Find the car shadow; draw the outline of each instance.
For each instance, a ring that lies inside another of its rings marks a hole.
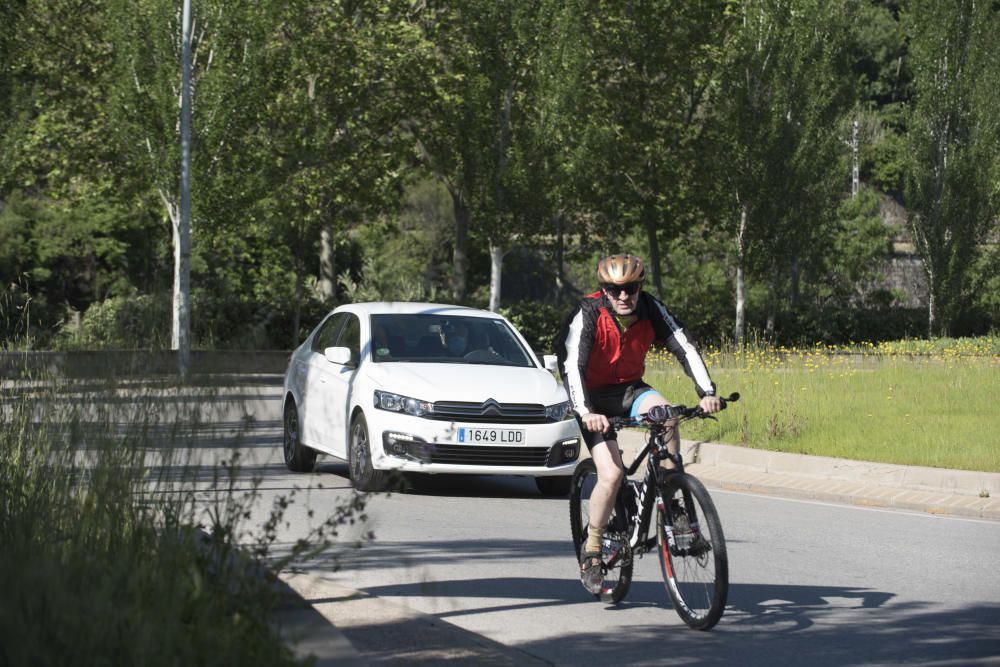
[[[438,474],[403,473],[390,476],[390,483],[386,491],[409,495],[424,496],[494,498],[532,498],[554,500],[566,503],[568,496],[556,497],[545,497],[541,495],[532,477],[495,475]],[[328,460],[317,462],[315,472],[339,477],[349,483],[349,473],[346,462]]]

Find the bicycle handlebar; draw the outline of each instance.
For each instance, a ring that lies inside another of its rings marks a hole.
[[[673,419],[684,421],[695,418],[712,418],[699,405],[690,407],[683,405],[676,405],[672,406],[655,406],[645,414],[639,415],[639,419],[634,419],[630,417],[609,417],[609,424],[614,428],[630,427],[657,424],[662,424]],[[719,397],[721,402],[721,409],[725,410],[729,403],[735,402],[740,399],[740,393],[733,393],[727,397]]]

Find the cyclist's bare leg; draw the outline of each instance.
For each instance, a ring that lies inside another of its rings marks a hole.
[[[615,497],[624,475],[621,457],[617,440],[608,440],[594,446],[590,453],[597,469],[597,482],[591,493],[589,504],[589,536],[585,552],[600,551],[600,539],[614,506]]]
[[[660,394],[651,392],[645,396],[641,402],[638,410],[639,414],[644,414],[654,407],[660,405],[670,405]],[[673,426],[670,430],[670,438],[667,443],[668,451],[675,454],[679,451],[680,445],[679,431],[676,427],[676,419],[666,423]],[[674,463],[667,459],[660,464],[667,469],[672,469],[676,467]]]

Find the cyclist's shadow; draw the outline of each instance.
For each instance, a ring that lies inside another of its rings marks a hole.
[[[798,630],[810,627],[815,623],[814,618],[837,609],[879,609],[896,596],[892,593],[861,588],[826,586],[755,584],[730,583],[724,618],[731,624],[735,622],[757,625],[782,625],[784,630]],[[673,607],[664,585],[654,581],[633,581],[626,599],[616,605],[608,605],[608,610],[652,606]]]

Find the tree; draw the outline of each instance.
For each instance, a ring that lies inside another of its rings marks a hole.
[[[709,138],[721,178],[720,189],[728,204],[730,225],[735,239],[735,338],[742,341],[746,332],[747,278],[754,274],[768,280],[774,295],[777,276],[790,272],[799,255],[817,237],[815,228],[829,222],[836,203],[830,169],[837,164],[836,155],[842,148],[834,130],[839,115],[850,106],[849,83],[845,76],[844,39],[848,6],[843,2],[789,2],[785,0],[745,0],[731,5],[732,30],[725,46],[725,63],[713,107],[715,124]]]
[[[267,104],[254,149],[264,156],[263,180],[273,185],[270,193],[261,200],[261,214],[271,226],[274,240],[292,250],[296,308],[292,327],[297,339],[305,278],[310,274],[317,244],[321,255],[318,268],[320,296],[328,306],[335,298],[338,275],[336,253],[351,227],[396,207],[401,193],[402,170],[410,144],[400,136],[399,127],[408,112],[419,70],[428,49],[405,3],[350,0],[329,3],[300,0],[282,5],[269,45]]]
[[[455,219],[452,294],[459,303],[468,297],[468,266],[470,237],[481,239],[490,249],[492,269],[491,309],[499,306],[499,274],[504,249],[513,235],[528,228],[527,202],[531,196],[525,161],[527,146],[520,140],[528,136],[524,126],[530,117],[531,71],[536,44],[534,28],[538,15],[538,3],[498,3],[485,0],[466,0],[429,7],[420,18],[427,40],[435,46],[436,61],[425,72],[425,93],[407,127],[416,142],[422,165],[444,183],[452,197]]]
[[[221,183],[254,120],[259,103],[263,36],[268,16],[266,7],[252,2],[226,2],[203,0],[194,6],[190,36],[182,20],[189,16],[178,12],[176,3],[168,0],[109,0],[106,20],[115,37],[118,87],[115,99],[118,143],[128,157],[128,165],[159,195],[171,227],[175,259],[173,327],[172,345],[179,350],[180,373],[186,374],[190,326],[190,286],[187,279],[190,248],[187,225],[182,225],[182,204],[189,193],[178,184],[182,163],[181,132],[187,120],[177,116],[178,102],[190,93],[193,118],[190,143],[194,148],[189,168],[193,175],[192,238],[212,219],[213,210],[200,202],[227,198],[211,191]],[[190,48],[190,66],[181,52]],[[182,60],[187,67],[182,76]]]
[[[907,4],[902,19],[910,40],[909,55],[914,78],[915,95],[906,142],[911,156],[906,175],[906,202],[910,212],[908,221],[928,279],[928,336],[948,335],[963,306],[969,283],[969,271],[979,252],[978,246],[1000,212],[1000,166],[1000,115],[996,113],[995,94],[1000,82],[1000,52],[996,48],[995,37],[1000,29],[1000,5],[982,0],[957,0],[953,3],[914,0]]]
[[[35,326],[49,335],[98,300],[149,287],[156,274],[154,235],[150,234],[151,219],[137,206],[136,189],[117,180],[119,157],[111,114],[113,82],[114,43],[105,27],[105,3],[74,0],[31,1],[4,3],[2,13],[6,29],[0,47],[0,206],[13,207],[0,225],[14,225],[6,231],[26,239],[31,252],[19,254],[16,266],[0,266],[0,273],[12,280],[6,285],[31,286]]]
[[[561,24],[570,30],[559,36],[559,46],[574,71],[569,71],[575,91],[563,84],[559,91],[575,104],[560,107],[572,120],[571,154],[566,162],[580,180],[580,194],[587,206],[604,220],[603,242],[617,251],[623,232],[637,226],[645,235],[654,290],[662,293],[660,238],[675,237],[694,216],[689,194],[691,167],[718,58],[717,46],[726,23],[724,15],[726,1],[700,3],[639,1],[635,2],[567,3]],[[584,43],[578,38],[581,31],[591,36]]]

